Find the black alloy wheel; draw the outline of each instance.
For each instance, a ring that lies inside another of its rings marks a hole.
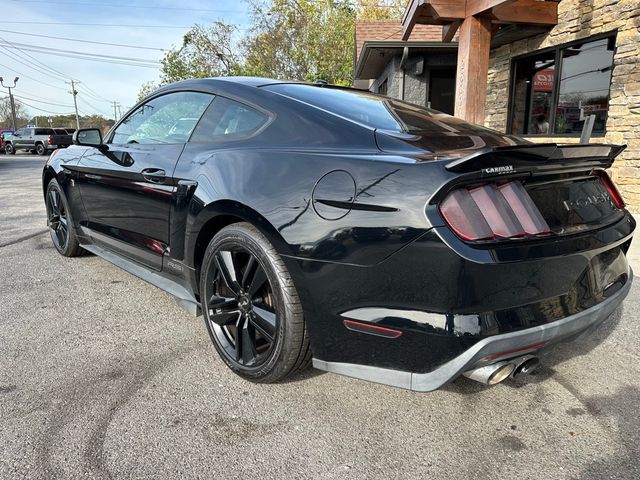
[[[36,145],[35,153],[38,155],[42,156],[45,155],[47,150],[43,144],[40,143]]]
[[[80,255],[82,250],[79,244],[68,206],[68,202],[57,181],[54,179],[47,185],[46,198],[47,223],[54,246],[59,253],[65,256],[71,257]]]
[[[224,361],[234,372],[253,381],[272,382],[279,380],[293,371],[303,369],[310,363],[310,353],[300,303],[286,268],[273,247],[263,235],[251,225],[242,223],[223,228],[213,239],[207,249],[202,267],[200,290],[206,324],[215,347]]]
[[[15,154],[15,150],[12,144],[8,143],[4,146],[5,153],[10,155]]]

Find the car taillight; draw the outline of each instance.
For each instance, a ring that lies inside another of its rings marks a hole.
[[[49,144],[53,144],[53,136],[49,135],[48,138],[48,142]]]
[[[592,175],[599,177],[601,181],[607,190],[611,198],[614,203],[618,208],[623,209],[626,205],[620,193],[615,185],[605,170],[596,169],[591,172]]]
[[[519,181],[510,181],[502,184],[492,183],[455,189],[446,196],[439,208],[442,215],[451,228],[462,238],[469,241],[494,239],[499,238],[520,238],[548,234],[550,229],[536,206],[522,185]]]

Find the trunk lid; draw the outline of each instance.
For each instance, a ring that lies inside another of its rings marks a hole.
[[[483,148],[466,156],[443,162],[445,170],[452,174],[452,179],[429,200],[430,205],[439,205],[439,210],[445,220],[459,236],[468,241],[490,241],[563,236],[600,228],[620,220],[624,215],[624,203],[615,186],[604,170],[610,167],[625,147],[614,145],[569,145],[561,146],[553,144],[530,145]]]

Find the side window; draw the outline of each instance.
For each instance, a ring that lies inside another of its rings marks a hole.
[[[18,129],[16,132],[17,135],[21,136],[25,136],[27,133],[26,129]]]
[[[115,130],[110,143],[119,144],[137,143],[142,144],[168,144],[185,143],[189,138],[200,117],[212,100],[213,96],[208,94],[195,92],[177,92],[167,94],[153,99],[141,106],[129,115]]]
[[[244,104],[221,97],[217,97],[203,115],[192,136],[190,141],[202,143],[231,141],[246,138],[255,133],[268,122],[269,118],[266,114]]]

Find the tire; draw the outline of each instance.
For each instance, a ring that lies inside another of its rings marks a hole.
[[[258,229],[247,223],[238,223],[226,227],[213,237],[206,250],[201,268],[200,290],[205,322],[212,341],[219,355],[231,370],[240,376],[253,382],[268,383],[277,382],[292,373],[305,369],[310,364],[311,352],[301,304],[289,273],[281,258],[268,240]]]
[[[39,143],[36,145],[35,153],[40,156],[44,156],[47,152],[47,150],[43,144]]]
[[[11,155],[16,154],[15,149],[12,144],[8,143],[4,146],[5,153]]]
[[[80,256],[84,251],[79,244],[76,232],[69,208],[67,200],[57,180],[52,179],[47,186],[46,197],[47,224],[49,228],[52,241],[57,251],[62,255],[68,257]]]

